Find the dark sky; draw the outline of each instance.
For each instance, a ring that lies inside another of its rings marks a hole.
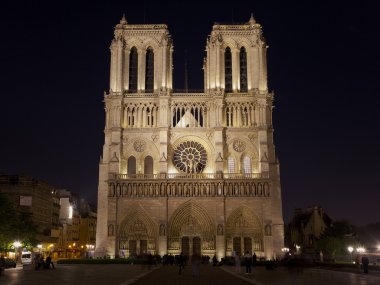
[[[319,205],[334,219],[348,219],[357,224],[380,221],[379,167],[380,159],[379,97],[380,65],[380,27],[377,7],[364,1],[277,1],[233,1],[234,6],[215,2],[175,1],[175,5],[162,1],[108,1],[98,4],[94,1],[77,3],[66,1],[13,1],[0,4],[1,109],[0,171],[10,174],[27,173],[50,184],[83,194],[89,201],[96,202],[98,178],[98,162],[102,151],[104,122],[103,92],[109,88],[109,46],[113,36],[113,29],[125,12],[128,23],[144,23],[144,5],[146,23],[167,23],[174,42],[174,88],[182,88],[186,50],[189,69],[189,88],[203,88],[202,63],[206,40],[214,22],[246,22],[251,12],[264,29],[264,34],[270,47],[268,51],[268,76],[270,89],[275,91],[274,125],[276,150],[281,164],[282,195],[285,221],[289,221],[295,207]]]

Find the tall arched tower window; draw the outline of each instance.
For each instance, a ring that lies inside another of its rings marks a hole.
[[[243,161],[243,172],[244,174],[248,174],[252,172],[251,162],[251,158],[248,156],[244,156]]]
[[[150,46],[147,50],[146,55],[146,65],[145,84],[145,92],[153,92],[154,86],[154,55],[153,50]]]
[[[144,163],[144,174],[153,174],[153,158],[151,156],[147,156],[146,158],[145,156]]]
[[[225,92],[232,92],[232,59],[231,50],[228,46],[225,50]]]
[[[129,72],[129,91],[132,92],[137,92],[137,83],[138,75],[137,77],[138,71],[138,55],[136,47],[132,47],[130,53]]]
[[[233,157],[229,156],[227,162],[228,173],[235,173],[235,161]]]
[[[240,52],[240,91],[242,92],[246,92],[248,91],[247,82],[247,56],[246,49],[243,47],[241,47]]]
[[[132,175],[136,174],[136,158],[134,156],[130,156],[128,159],[128,164],[127,162],[128,170],[128,175]]]

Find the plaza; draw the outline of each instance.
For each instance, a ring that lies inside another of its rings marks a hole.
[[[216,284],[220,285],[227,284],[246,285],[250,284],[263,285],[286,285],[291,284],[326,285],[335,284],[354,285],[358,284],[365,285],[371,285],[380,284],[380,272],[378,271],[367,274],[355,272],[336,271],[316,268],[298,269],[291,269],[280,267],[273,270],[267,270],[263,267],[255,267],[252,275],[245,275],[243,266],[240,274],[236,274],[234,266],[213,267],[210,265],[202,265],[200,268],[200,274],[196,277],[192,276],[191,266],[186,266],[182,275],[178,275],[178,266],[159,266],[149,269],[145,266],[137,265],[108,264],[110,265],[58,265],[55,270],[24,270],[19,266],[14,269],[6,269],[4,273],[0,278],[0,284],[14,285],[25,284],[31,285],[44,284],[67,285],[65,284],[96,285],[100,284],[115,285],[124,285],[135,284],[139,285],[150,284],[179,284],[183,285],[192,284]]]

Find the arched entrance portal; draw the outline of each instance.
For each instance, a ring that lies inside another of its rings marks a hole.
[[[252,255],[252,252],[259,252],[263,251],[263,237],[262,226],[258,218],[254,212],[247,207],[239,207],[232,212],[229,216],[227,220],[226,227],[227,251],[227,255],[231,255],[233,251],[237,254],[242,255],[248,250]]]
[[[156,254],[156,241],[158,234],[158,227],[152,220],[144,211],[135,209],[130,211],[126,216],[120,226],[119,242],[119,246],[120,256],[132,256],[141,255],[147,253]]]
[[[213,256],[215,253],[215,226],[213,221],[207,213],[205,209],[193,202],[189,201],[180,206],[173,214],[169,221],[168,242],[168,254],[180,254],[181,251],[185,256],[190,256],[194,254],[203,255],[208,255]]]

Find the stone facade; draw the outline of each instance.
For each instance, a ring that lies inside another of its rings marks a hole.
[[[272,258],[280,255],[284,237],[279,167],[273,142],[272,110],[274,94],[268,91],[266,69],[266,44],[262,34],[262,27],[251,17],[248,23],[231,25],[215,24],[207,41],[206,47],[207,55],[204,61],[204,91],[175,93],[172,87],[172,60],[173,44],[166,25],[131,25],[123,18],[116,27],[111,47],[110,91],[104,95],[106,118],[104,148],[99,167],[98,212],[96,247],[96,256],[127,256],[145,253],[161,254],[197,253],[221,258],[230,255],[235,251],[241,254],[246,250],[255,251],[257,255]]]

